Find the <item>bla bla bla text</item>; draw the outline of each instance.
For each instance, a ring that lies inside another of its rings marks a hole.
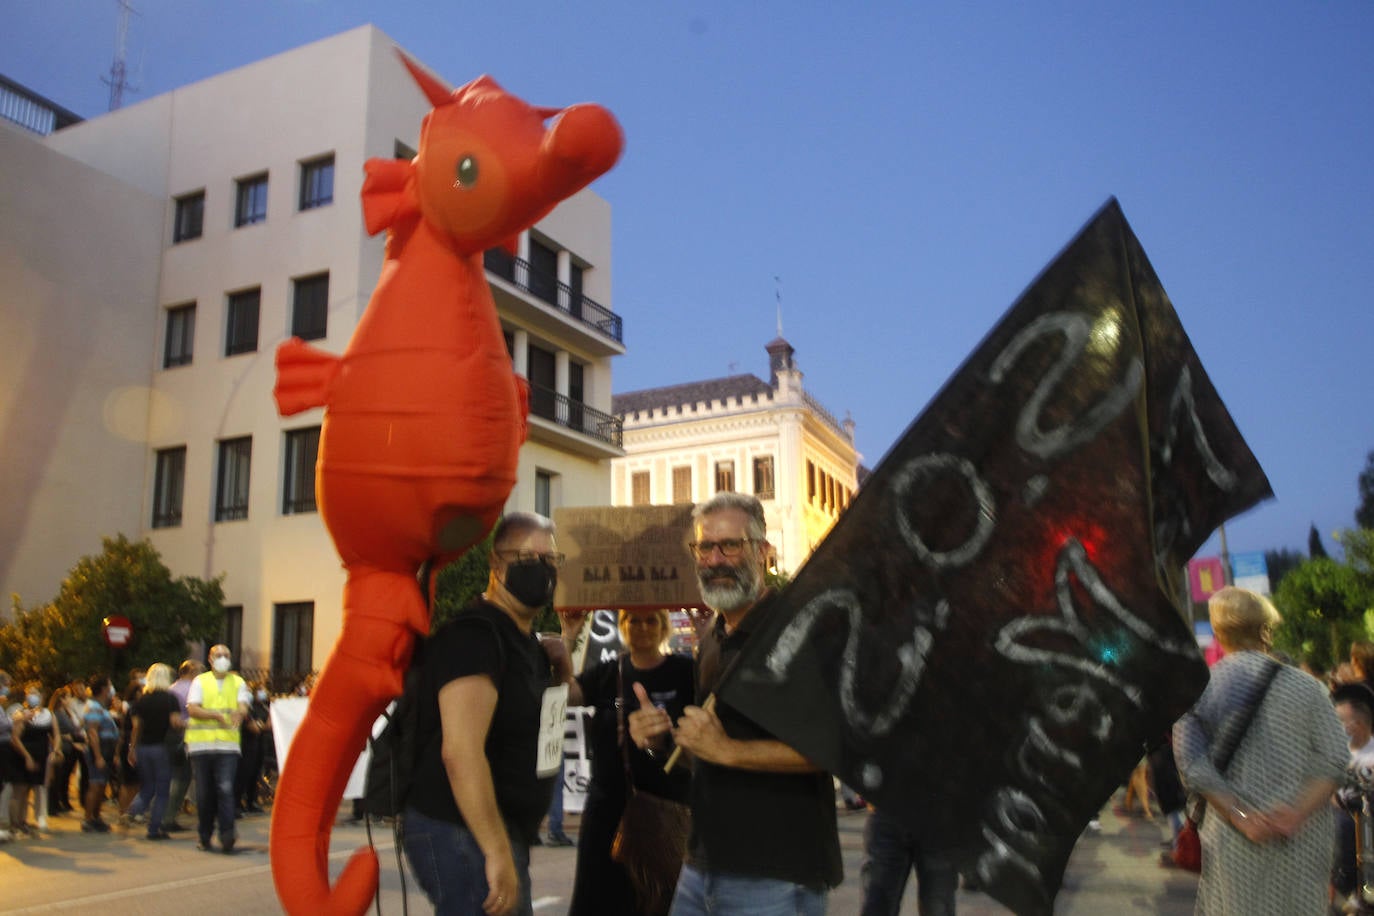
[[[584,567],[582,581],[586,583],[609,582],[613,581],[624,582],[649,581],[675,581],[679,579],[677,566],[658,567],[652,566],[623,565],[614,568],[616,575],[613,580],[613,569],[609,565]]]

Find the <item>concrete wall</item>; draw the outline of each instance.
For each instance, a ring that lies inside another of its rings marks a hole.
[[[12,592],[30,606],[52,599],[64,575],[80,556],[100,552],[100,537],[123,532],[137,538],[141,526],[152,342],[149,324],[139,318],[156,305],[163,199],[53,152],[40,141],[16,129],[0,128],[0,340],[4,341],[4,358],[0,360],[0,439],[5,445],[0,467],[0,587],[7,616]]]

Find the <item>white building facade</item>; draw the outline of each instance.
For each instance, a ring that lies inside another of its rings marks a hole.
[[[704,502],[720,490],[756,494],[763,504],[778,571],[794,574],[824,537],[859,487],[860,457],[855,448],[853,420],[839,421],[803,388],[803,374],[797,369],[792,346],[780,337],[768,344],[770,381],[744,374],[615,395],[612,410],[623,419],[625,457],[612,460],[612,505],[650,505]]]
[[[0,430],[26,432],[44,415],[57,432],[4,471],[7,530],[0,535],[0,581],[30,605],[49,599],[80,554],[98,552],[102,535],[148,536],[176,575],[225,576],[229,642],[246,668],[269,668],[282,679],[320,667],[339,632],[343,571],[314,505],[314,465],[322,410],[278,418],[272,396],[275,347],[294,334],[329,352],[342,352],[367,303],[383,262],[384,238],[366,236],[358,197],[367,158],[413,157],[421,120],[430,107],[383,33],[367,25],[57,131],[44,139],[0,139],[24,150],[25,174],[6,167],[0,188],[14,190],[76,172],[89,187],[111,187],[134,201],[91,212],[78,186],[40,187],[24,211],[0,207],[0,229],[7,241],[48,204],[52,233],[0,254],[0,330],[30,345],[18,368],[5,368]],[[530,433],[507,508],[551,512],[554,507],[609,503],[609,461],[624,454],[611,404],[611,358],[624,352],[620,318],[610,311],[610,207],[585,189],[520,237],[518,258],[488,253],[488,275],[516,370],[532,380]],[[126,239],[134,251],[114,285],[84,284],[79,247],[107,260],[99,240]],[[68,355],[49,328],[90,325],[96,316],[118,330],[85,351]],[[89,364],[92,354],[119,369],[98,374]],[[122,412],[117,430],[108,422],[112,398]],[[53,261],[35,277],[32,257]],[[579,101],[530,99],[536,105]]]

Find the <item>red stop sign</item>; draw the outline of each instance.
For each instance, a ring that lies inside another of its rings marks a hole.
[[[133,635],[133,626],[131,621],[125,617],[116,615],[104,618],[102,632],[104,640],[109,647],[117,649],[127,647]]]

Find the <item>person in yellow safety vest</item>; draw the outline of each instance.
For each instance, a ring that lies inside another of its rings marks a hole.
[[[233,852],[236,839],[234,823],[234,785],[240,754],[240,727],[248,712],[251,696],[244,678],[232,671],[231,651],[225,645],[215,645],[209,652],[210,670],[196,677],[188,691],[187,711],[190,718],[185,734],[185,742],[195,777],[199,840],[199,849],[211,852],[213,830],[217,818],[221,848],[226,855]]]

